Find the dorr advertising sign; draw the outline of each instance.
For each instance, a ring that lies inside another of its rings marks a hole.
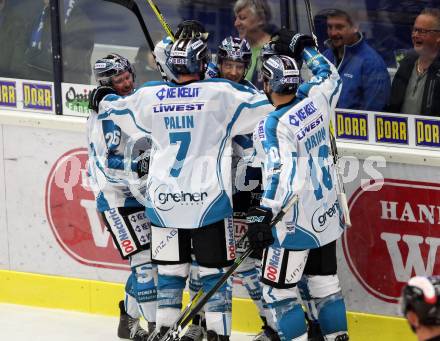
[[[53,232],[60,246],[73,258],[83,264],[99,267],[118,269],[128,269],[127,262],[121,259],[109,233],[106,229],[97,210],[93,193],[89,186],[86,173],[88,156],[85,148],[71,150],[60,157],[52,167],[46,183],[46,214]]]
[[[440,244],[440,184],[400,180],[385,179],[383,183],[374,183],[369,186],[365,186],[355,191],[350,200],[350,209],[353,226],[345,232],[343,243],[343,249],[348,264],[351,270],[361,284],[369,293],[386,302],[396,303],[401,294],[402,286],[414,275],[440,275],[440,260],[437,255]]]

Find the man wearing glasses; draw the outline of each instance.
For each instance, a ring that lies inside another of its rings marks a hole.
[[[417,17],[414,24],[412,32],[412,39],[414,50],[411,50],[401,62],[393,81],[388,111],[392,112],[410,114],[433,116],[440,116],[440,57],[439,53],[440,49],[440,9],[428,8],[422,11]]]

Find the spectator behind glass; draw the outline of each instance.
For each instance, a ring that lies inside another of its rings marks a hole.
[[[62,0],[60,10],[65,12],[61,17],[62,45],[63,73],[63,81],[73,83],[89,84],[91,75],[90,60],[94,42],[92,27],[80,6],[80,0]],[[25,65],[27,68],[27,78],[38,80],[53,81],[53,66],[50,13],[49,0],[40,0],[42,5],[40,10],[31,24],[29,30],[28,47],[25,53]]]
[[[252,60],[246,75],[245,79],[253,83],[258,89],[262,89],[263,85],[262,80],[258,80],[259,60],[260,50],[265,43],[269,42],[271,37],[268,24],[271,18],[271,12],[266,0],[237,0],[234,6],[235,20],[234,24],[239,34],[239,38],[244,38],[250,43],[252,54]]]
[[[65,14],[61,16],[62,46],[63,70],[63,82],[85,84],[91,84],[91,57],[94,46],[94,28],[92,23],[86,13],[88,5],[92,0],[64,0],[60,2],[60,11]]]
[[[20,9],[12,0],[0,0],[0,45],[1,49],[0,58],[0,77],[23,78],[23,57],[26,46],[26,25]]]
[[[416,18],[412,32],[412,40],[414,49],[409,52],[406,57],[402,60],[393,81],[389,106],[388,111],[399,113],[424,115],[431,116],[440,116],[440,9],[425,9]]]
[[[329,48],[322,53],[338,68],[339,74],[343,82],[342,90],[337,106],[339,108],[378,111],[383,110],[387,104],[390,92],[390,78],[384,61],[380,55],[368,45],[354,20],[347,12],[337,9],[333,9],[326,12],[327,22],[327,33],[329,38],[325,43]]]
[[[432,341],[440,341],[440,276],[434,276],[426,277],[424,276],[417,276],[410,279],[402,291],[401,306],[403,314],[407,320],[411,328],[416,335],[419,341],[423,341],[427,340]]]
[[[150,50],[147,46],[143,45],[138,49],[133,66],[137,76],[136,79],[136,87],[140,87],[144,83],[150,81],[158,80],[162,80],[161,75],[157,68],[156,61],[155,63],[154,57]]]

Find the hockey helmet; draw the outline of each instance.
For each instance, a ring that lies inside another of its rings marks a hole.
[[[220,65],[224,60],[228,60],[240,62],[244,63],[246,69],[251,61],[252,52],[249,44],[246,39],[243,39],[236,37],[229,36],[224,39],[218,47],[217,58]]]
[[[402,311],[405,316],[408,311],[413,311],[418,317],[421,324],[426,325],[440,325],[440,276],[432,276],[428,277],[420,276],[415,276],[409,280],[407,284],[402,290],[401,305]]]
[[[128,59],[119,55],[115,53],[112,53],[101,59],[98,59],[94,65],[93,70],[96,81],[99,85],[112,86],[112,77],[120,74],[126,71],[131,72],[134,82],[135,75],[134,70]]]
[[[177,40],[172,44],[169,55],[167,59],[167,66],[176,74],[204,74],[205,71],[210,60],[210,52],[207,43],[203,40],[199,38],[182,38]]]
[[[156,62],[161,73],[163,75],[167,78],[168,81],[177,81],[177,75],[170,68],[167,63],[167,61],[172,45],[172,41],[170,37],[166,37],[157,43],[154,49],[154,53],[156,58]]]
[[[301,82],[300,73],[297,64],[293,58],[282,55],[273,55],[263,62],[261,71],[264,81],[269,83],[273,92],[280,94],[295,94]]]

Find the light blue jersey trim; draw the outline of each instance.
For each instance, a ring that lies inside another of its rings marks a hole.
[[[213,200],[211,204],[204,213],[201,218],[199,222],[198,226],[204,226],[218,221],[232,214],[232,208],[228,197],[228,206],[226,206],[226,202],[224,198],[222,198],[225,192],[223,189],[220,194]],[[269,100],[264,100],[254,103],[241,103],[236,110],[231,120],[227,126],[226,133],[220,145],[219,152],[217,156],[217,178],[220,184],[220,188],[224,188],[224,186],[221,175],[221,160],[226,144],[227,140],[230,136],[233,126],[243,109],[248,108],[254,108],[265,105],[269,104]],[[205,80],[208,81],[215,81],[215,79]]]
[[[151,134],[151,132],[141,127],[136,123],[136,118],[135,120],[134,114],[131,110],[127,109],[118,110],[116,109],[112,109],[107,111],[106,111],[103,113],[98,115],[98,120],[101,120],[106,118],[112,115],[121,115],[121,116],[125,115],[129,115],[132,119],[134,124],[137,128],[143,132],[148,133],[146,134]]]

